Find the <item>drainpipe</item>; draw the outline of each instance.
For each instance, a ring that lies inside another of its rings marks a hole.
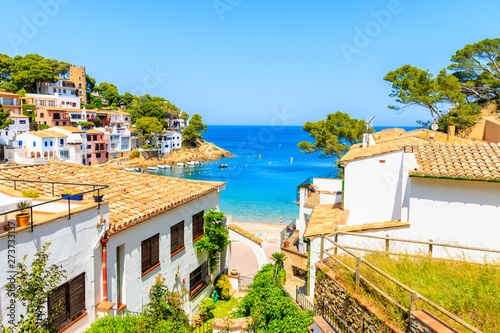
[[[103,285],[103,301],[107,302],[108,301],[107,292],[107,264],[106,245],[108,241],[108,239],[106,235],[101,241],[102,247],[102,265]]]
[[[344,209],[344,192],[345,174],[345,166],[340,163],[337,164],[337,165],[339,169],[342,169],[342,193],[341,204],[341,208]]]
[[[92,311],[95,311],[96,304],[95,303],[95,269],[95,252],[102,238],[104,237],[106,230],[105,228],[101,228],[98,238],[94,244],[91,251],[91,281],[90,279],[91,287],[91,307]],[[103,219],[100,223],[104,223]]]

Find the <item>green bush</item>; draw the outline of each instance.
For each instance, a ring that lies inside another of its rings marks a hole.
[[[26,190],[22,191],[22,193],[23,197],[28,197],[37,198],[39,196],[39,192],[38,192],[34,190]]]
[[[177,321],[172,319],[162,320],[155,324],[148,316],[143,314],[137,315],[126,314],[124,317],[104,317],[93,323],[89,329],[84,332],[87,333],[106,333],[110,332],[119,333],[128,333],[132,332],[145,333],[152,333],[169,332],[188,333],[191,331],[185,321]]]
[[[215,288],[221,300],[226,300],[226,301],[230,299],[230,292],[231,284],[228,276],[224,274],[220,275],[215,285]]]
[[[210,320],[210,319],[214,318],[213,310],[215,309],[215,304],[212,298],[208,297],[206,297],[199,303],[198,307],[200,312],[200,315],[206,316],[206,320]]]

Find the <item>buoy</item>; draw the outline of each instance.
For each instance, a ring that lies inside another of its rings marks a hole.
[[[261,157],[261,155],[259,155],[259,160]]]

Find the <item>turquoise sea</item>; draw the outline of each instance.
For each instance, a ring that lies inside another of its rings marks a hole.
[[[226,189],[221,192],[221,211],[232,216],[235,221],[278,222],[281,216],[284,223],[298,218],[299,209],[296,203],[297,186],[309,177],[333,177],[337,170],[334,159],[322,157],[319,153],[309,154],[302,154],[297,146],[300,141],[312,141],[311,137],[303,131],[301,126],[219,126],[211,125],[203,138],[216,145],[233,153],[235,157],[204,163],[200,166],[194,167],[177,168],[172,170],[162,170],[154,173],[170,176],[191,179],[226,182]],[[224,169],[217,168],[223,163],[229,166]],[[376,131],[387,127],[375,127]],[[415,128],[404,128],[409,131]]]

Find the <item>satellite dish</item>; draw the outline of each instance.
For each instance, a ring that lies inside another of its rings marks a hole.
[[[438,125],[436,123],[432,123],[431,126],[430,126],[433,131],[436,131],[438,129]]]

